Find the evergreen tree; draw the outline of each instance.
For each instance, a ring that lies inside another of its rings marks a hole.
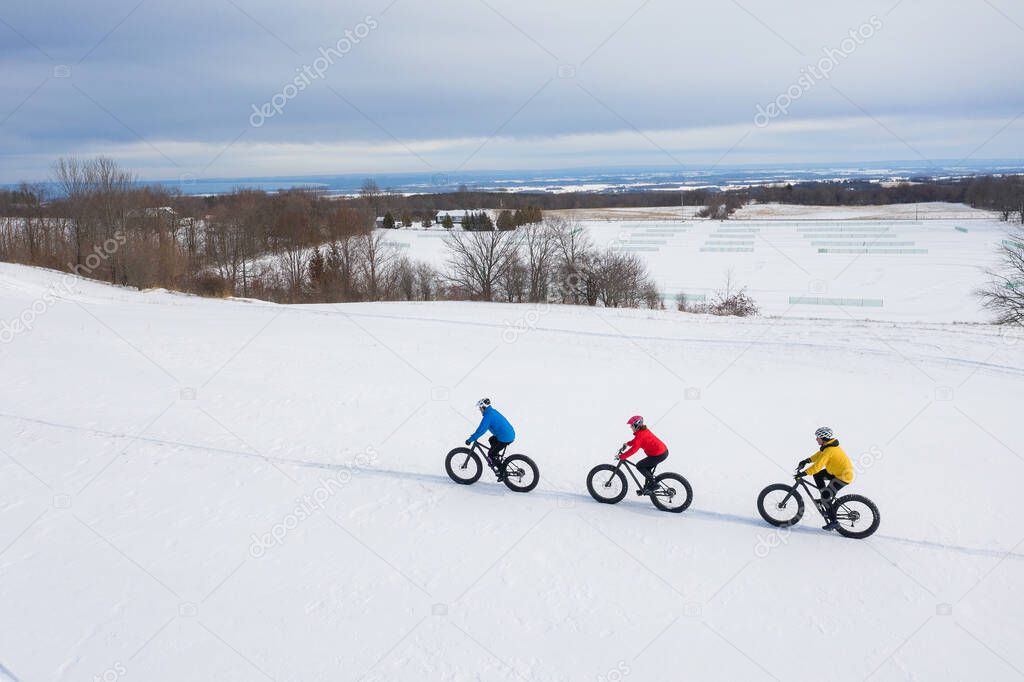
[[[522,225],[531,224],[542,222],[543,218],[542,211],[537,207],[529,206],[521,209],[516,209],[513,219],[514,225],[517,227]]]
[[[395,219],[391,212],[389,211],[385,213],[383,220],[383,228],[388,229],[395,229]]]
[[[477,213],[467,213],[463,219],[463,229],[469,231],[492,231],[495,225],[486,211],[481,211]]]
[[[496,225],[498,230],[504,231],[513,230],[518,226],[514,221],[513,215],[509,210],[504,210],[499,213]]]
[[[454,226],[454,222],[450,215],[446,213],[441,221],[442,226],[446,229],[452,229]]]
[[[310,258],[308,265],[310,284],[313,291],[318,293],[323,291],[326,271],[326,267],[325,260],[319,248],[315,248]]]

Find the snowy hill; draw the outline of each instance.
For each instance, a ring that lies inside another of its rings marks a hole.
[[[622,680],[1015,679],[1021,672],[1024,544],[1012,513],[1024,464],[1015,428],[1024,382],[1022,334],[983,325],[782,318],[727,320],[678,313],[464,303],[285,306],[123,290],[79,279],[53,290],[61,274],[0,264],[1,357],[7,398],[0,410],[0,675],[19,680]],[[882,528],[868,541],[847,540],[823,531],[812,512],[792,531],[775,531],[760,520],[753,504],[762,486],[787,480],[794,464],[814,450],[813,428],[832,425],[859,470],[851,490],[871,497],[882,511]],[[662,470],[682,472],[694,486],[695,504],[683,515],[664,514],[633,494],[617,506],[598,506],[587,494],[583,479],[627,438],[626,416],[642,413],[672,452]],[[486,476],[473,487],[456,486],[444,474],[443,457],[475,427],[474,400],[489,395],[518,428],[515,447],[538,461],[542,483],[532,494],[515,495]],[[13,319],[30,320],[32,330],[10,332]]]
[[[764,312],[776,316],[942,322],[986,322],[973,292],[989,282],[985,271],[998,263],[998,247],[1012,228],[988,213],[960,208],[959,217],[949,218],[955,207],[948,204],[925,204],[922,214],[935,217],[914,221],[914,207],[872,207],[878,214],[832,207],[802,207],[757,206],[739,212],[740,219],[727,221],[663,219],[624,220],[619,213],[614,220],[584,219],[577,223],[587,230],[595,245],[637,254],[646,262],[668,305],[673,308],[680,293],[696,298],[713,296],[731,269],[736,283],[747,287]],[[443,227],[426,230],[383,230],[400,253],[443,267],[446,259]]]

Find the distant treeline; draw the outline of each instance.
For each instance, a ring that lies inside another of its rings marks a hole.
[[[111,283],[145,288],[159,287],[210,295],[228,294],[285,299],[305,276],[305,253],[313,246],[370,232],[374,217],[367,209],[348,202],[337,202],[301,190],[273,194],[245,189],[211,199],[178,195],[153,187],[139,187],[133,175],[105,157],[91,160],[62,159],[53,167],[60,196],[48,196],[45,185],[23,185],[15,191],[0,192],[0,260],[66,270]],[[270,278],[268,259],[281,259]]]
[[[728,190],[698,189],[678,192],[660,191],[617,192],[611,193],[571,192],[557,194],[533,192],[512,193],[463,190],[451,192],[405,196],[381,192],[372,199],[396,214],[427,215],[455,207],[511,210],[532,208],[548,211],[552,210],[684,206],[713,207],[703,217],[723,217],[714,207],[719,205],[727,207],[728,212],[750,202],[830,206],[878,205],[937,202],[963,203],[972,207],[1002,212],[1005,220],[1019,215],[1024,203],[1024,176],[982,176],[973,178],[946,180],[925,179],[889,184],[864,181],[808,182]],[[358,203],[367,201],[365,195],[348,201]]]
[[[212,296],[243,296],[283,302],[322,302],[453,299],[553,302],[584,305],[661,307],[661,299],[640,257],[596,246],[578,224],[563,220],[546,221],[535,206],[498,212],[497,222],[481,210],[467,214],[469,230],[455,230],[448,215],[447,261],[443,270],[405,256],[383,230],[374,230],[376,215],[392,215],[394,196],[384,192],[364,192],[359,198],[338,200],[300,189],[276,193],[242,190],[215,197],[189,197],[138,184],[133,175],[106,157],[89,160],[61,159],[53,169],[60,196],[49,196],[46,185],[23,185],[16,190],[0,192],[0,260],[52,268],[111,283],[142,288],[160,287]]]
[[[1019,212],[1024,205],[1024,176],[983,176],[973,178],[950,180],[933,180],[883,185],[865,181],[819,182],[780,186],[750,188],[735,193],[745,198],[745,204],[752,200],[764,203],[834,206],[902,204],[934,202],[962,203],[977,208],[1005,212],[1004,219],[1008,219],[1010,214]]]
[[[137,183],[134,176],[107,158],[89,160],[61,159],[53,166],[57,195],[46,185],[23,185],[15,190],[0,190],[0,260],[74,271],[96,279],[144,288],[161,287],[210,295],[230,294],[284,301],[319,300],[375,300],[411,296],[414,288],[418,297],[491,296],[490,288],[466,294],[466,286],[452,286],[446,275],[389,251],[373,229],[379,216],[386,225],[438,222],[460,235],[447,211],[468,210],[463,228],[480,235],[533,233],[533,226],[548,222],[544,212],[560,209],[694,205],[702,216],[722,219],[749,201],[835,206],[947,201],[998,211],[1005,220],[1024,220],[1024,176],[990,177],[883,185],[867,182],[806,183],[725,191],[515,194],[462,190],[451,193],[404,196],[380,189],[369,179],[358,196],[338,199],[301,189],[272,193],[241,189],[226,195],[195,197]],[[597,253],[586,259],[587,270],[606,283],[606,274],[630,270],[608,253]],[[643,277],[638,276],[626,300],[654,300]],[[505,283],[504,300],[529,300],[514,279]],[[588,302],[606,297],[590,293],[582,297]],[[311,285],[310,263],[318,275]],[[564,239],[567,227],[554,230]],[[608,302],[624,298],[608,294]],[[522,272],[510,264],[508,273]]]

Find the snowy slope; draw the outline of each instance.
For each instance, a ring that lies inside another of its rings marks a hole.
[[[889,206],[884,209],[900,219],[850,218],[859,212],[827,207],[798,207],[799,213],[784,212],[773,220],[758,219],[761,214],[750,209],[752,218],[726,221],[686,220],[581,220],[597,246],[629,251],[644,259],[670,306],[674,306],[678,293],[707,297],[721,287],[730,269],[736,283],[746,286],[765,312],[776,316],[942,322],[983,322],[988,320],[973,293],[988,282],[986,270],[998,264],[998,244],[1007,237],[1008,225],[992,218],[915,220]],[[403,254],[443,267],[446,259],[442,227],[425,230],[384,231]],[[939,214],[949,204],[925,205],[924,214]]]
[[[1014,430],[1024,383],[1022,336],[987,326],[799,319],[722,320],[674,313],[457,303],[285,306],[123,290],[78,280],[52,305],[38,304],[59,274],[4,264],[0,269],[0,320],[8,322],[36,306],[31,331],[4,336],[0,351],[7,399],[0,411],[0,675],[22,680],[395,680],[836,679],[1014,679],[1021,669],[1024,543],[1014,511],[1024,461]],[[867,542],[825,534],[810,513],[792,532],[775,532],[756,517],[755,496],[813,450],[812,430],[833,425],[859,468],[853,490],[875,499],[883,515],[881,530]],[[663,469],[683,472],[695,487],[695,505],[681,516],[662,513],[634,496],[613,507],[599,506],[585,493],[584,476],[627,438],[626,416],[642,412],[673,452]],[[537,459],[543,480],[535,493],[516,495],[486,479],[471,487],[455,486],[443,473],[443,456],[475,426],[473,401],[488,394],[518,427],[517,449]]]

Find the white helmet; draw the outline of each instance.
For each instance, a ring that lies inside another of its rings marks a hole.
[[[826,440],[830,440],[834,438],[834,434],[833,430],[829,427],[819,427],[815,432],[815,438],[821,438]]]
[[[491,402],[489,398],[482,398],[477,401],[476,406],[478,408],[484,408],[490,406]]]

